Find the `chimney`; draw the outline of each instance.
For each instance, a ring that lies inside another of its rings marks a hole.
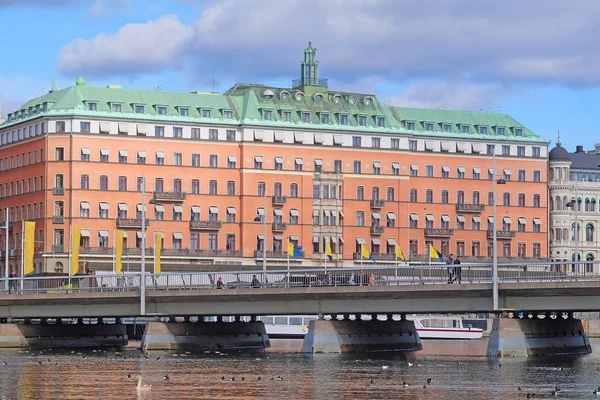
[[[582,145],[577,145],[576,148],[576,153],[580,153],[584,152],[583,147]]]

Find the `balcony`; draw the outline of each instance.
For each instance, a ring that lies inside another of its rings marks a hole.
[[[482,204],[467,204],[461,203],[463,204],[456,204],[456,211],[459,212],[465,212],[470,213],[468,212],[478,213],[484,211],[486,205]]]
[[[292,80],[292,86],[293,88],[298,87],[305,85],[307,86],[311,85],[312,86],[316,86],[327,87],[328,85],[328,79],[306,78],[300,78]]]
[[[427,237],[449,237],[453,236],[454,232],[454,229],[443,229],[429,228],[425,228],[424,231],[424,235]]]
[[[266,253],[266,257],[269,258],[276,258],[283,259],[288,257],[288,253],[285,251],[267,251]],[[257,258],[262,259],[263,257],[263,251],[261,250],[256,250],[254,253],[254,257]],[[304,258],[305,256],[305,252],[301,252],[299,256],[290,256],[290,258]]]
[[[222,221],[200,220],[202,221],[190,221],[189,225],[191,230],[217,230],[221,229],[223,224]]]
[[[187,196],[185,192],[153,192],[153,199],[157,201],[168,202],[181,202],[185,200]]]
[[[161,256],[188,257],[243,257],[243,251],[239,250],[212,250],[190,249],[162,249]]]
[[[60,196],[64,195],[64,187],[54,187],[53,190],[53,195]]]
[[[275,232],[283,232],[287,230],[287,224],[285,223],[279,222],[275,222],[273,223],[272,224],[272,231]]]
[[[375,209],[382,208],[385,206],[385,201],[380,199],[374,199],[370,201],[370,207]]]
[[[287,197],[285,196],[272,196],[272,204],[276,206],[281,206],[287,203]]]
[[[509,240],[515,237],[516,232],[512,230],[498,230],[497,232],[496,230],[496,235],[497,239],[509,239]],[[493,239],[493,230],[488,230],[487,233],[487,238],[489,239]]]
[[[372,235],[380,235],[384,233],[385,227],[383,226],[371,226],[370,231]]]
[[[118,218],[117,217],[116,222],[117,227],[124,228],[141,228],[142,226],[142,219],[140,218]],[[146,218],[145,222],[145,226],[148,227],[150,224],[150,220]]]
[[[64,253],[64,246],[62,245],[53,245],[52,248],[52,252],[55,253]]]
[[[80,247],[80,254],[109,255],[113,256],[113,248],[111,247]]]
[[[52,221],[55,224],[64,224],[64,216],[53,216]]]

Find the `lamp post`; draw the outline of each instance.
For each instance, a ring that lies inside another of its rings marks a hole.
[[[496,190],[497,184],[506,184],[505,180],[501,178],[497,180],[496,165],[496,159],[495,150],[494,148],[493,157],[493,259],[492,272],[493,294],[493,307],[494,311],[498,311],[499,307],[498,280],[498,266],[497,243],[497,195]]]
[[[267,237],[267,222],[266,218],[267,212],[267,206],[266,187],[266,183],[263,191],[264,205],[263,209],[264,213],[262,220],[264,227],[263,250],[263,257],[262,261],[263,271],[263,282],[265,277],[264,274],[266,271],[266,259]],[[254,218],[254,222],[260,222],[262,216],[258,215]]]
[[[145,202],[145,174],[143,174],[142,179],[142,193],[141,195],[142,199],[141,208],[142,206],[141,217],[142,217],[141,224],[141,230],[142,234],[141,243],[141,260],[140,283],[140,315],[143,316],[145,315],[145,255],[146,237],[145,221],[146,217]]]
[[[10,272],[9,269],[9,210],[7,206],[6,208],[6,212],[5,225],[4,229],[6,230],[5,243],[5,289],[8,293],[9,289],[9,280],[8,280]]]

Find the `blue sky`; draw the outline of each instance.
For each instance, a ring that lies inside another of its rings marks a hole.
[[[0,102],[4,114],[29,99],[48,90],[54,78],[60,87],[71,86],[79,75],[95,86],[117,83],[129,88],[184,91],[213,89],[213,72],[216,91],[223,91],[238,81],[285,86],[298,75],[302,51],[310,39],[318,50],[322,77],[328,77],[330,88],[372,93],[399,106],[498,111],[508,113],[553,144],[560,129],[564,147],[572,151],[577,143],[591,149],[596,141],[596,100],[600,94],[600,54],[597,39],[600,35],[600,1],[580,0],[575,7],[561,0],[501,1],[455,0],[162,0],[0,0],[0,41],[4,61],[0,65]]]

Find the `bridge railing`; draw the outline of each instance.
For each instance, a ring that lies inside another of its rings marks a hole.
[[[363,267],[342,267],[301,269],[206,272],[191,272],[151,274],[145,273],[145,286],[147,290],[180,290],[225,289],[239,289],[256,287],[267,288],[319,287],[326,286],[377,286],[418,285],[449,283],[473,284],[478,283],[492,284],[492,268],[490,264],[475,264],[447,265],[442,263],[435,265],[411,266],[393,266],[377,264]],[[139,291],[141,279],[139,271],[134,273],[66,276],[9,278],[10,292],[59,294],[64,293],[122,291]],[[597,262],[564,263],[546,262],[544,263],[504,263],[498,265],[498,283],[525,282],[600,281]],[[6,293],[5,288],[6,279],[0,279],[0,293]]]

